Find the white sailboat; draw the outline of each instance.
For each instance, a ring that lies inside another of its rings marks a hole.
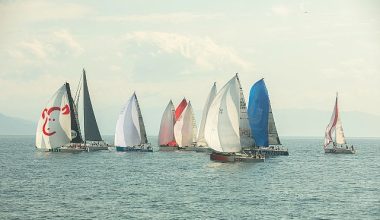
[[[208,144],[214,151],[210,156],[211,161],[212,160],[223,162],[248,161],[253,162],[260,162],[265,160],[261,155],[253,155],[245,153],[242,149],[254,147],[254,141],[251,135],[251,131],[249,125],[246,105],[238,75],[236,74],[217,94],[215,98],[211,104],[208,112],[204,130],[205,134],[205,138]]]
[[[36,132],[36,141],[35,145],[37,149],[45,151],[67,151],[73,152],[85,150],[80,145],[82,140],[77,122],[73,100],[71,96],[70,87],[68,83],[64,83],[50,99],[43,110],[40,116]]]
[[[163,114],[161,121],[158,140],[158,144],[160,149],[160,151],[166,151],[177,150],[178,146],[175,140],[174,133],[175,113],[175,109],[171,99],[170,100]]]
[[[114,144],[116,147],[116,151],[136,151],[153,152],[153,150],[148,142],[144,124],[143,119],[137,97],[135,92],[123,107],[116,124],[116,127]]]
[[[190,150],[194,150],[194,148],[196,141],[196,135],[197,129],[194,115],[192,107],[190,101],[189,101],[186,106],[185,108],[176,121],[174,127],[174,133],[175,139],[178,145],[179,149]]]
[[[205,105],[203,110],[202,117],[199,129],[197,138],[196,151],[198,152],[202,152],[211,150],[208,146],[207,142],[205,138],[205,124],[210,106],[214,99],[216,95],[216,84],[214,81],[214,83],[207,98]]]
[[[338,104],[338,95],[337,93],[336,97],[334,109],[329,123],[326,128],[325,133],[324,149],[325,153],[347,154],[354,154],[355,152],[353,145],[350,147],[347,145],[343,130],[342,123],[340,118],[340,114]],[[335,140],[333,140],[333,135],[335,132]],[[332,145],[331,147],[329,146]]]

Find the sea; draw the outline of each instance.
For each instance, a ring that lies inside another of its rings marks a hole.
[[[322,147],[323,140],[319,138],[282,138],[283,145],[287,147],[290,155],[268,158],[264,163],[221,163],[210,161],[209,154],[183,151],[146,153],[130,152],[122,153],[111,151],[72,153],[59,153],[37,152],[34,147],[34,136],[0,136],[0,219],[380,219],[380,138],[364,138],[348,139],[349,145],[353,144],[358,152],[354,155],[344,155],[324,154]],[[157,143],[157,137],[149,137],[150,143]],[[112,135],[104,138],[112,143]]]

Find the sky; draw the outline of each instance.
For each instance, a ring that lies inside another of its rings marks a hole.
[[[102,133],[112,134],[121,108],[135,90],[138,97],[148,134],[157,136],[162,113],[171,98],[176,106],[184,96],[190,100],[195,111],[198,126],[207,95],[215,81],[219,90],[238,71],[246,99],[248,98],[250,88],[257,80],[264,78],[268,88],[274,113],[282,109],[309,109],[332,112],[336,91],[340,94],[340,108],[344,111],[356,111],[380,116],[380,1],[370,0],[268,1],[247,0],[243,1],[180,1],[148,0],[125,1],[53,1],[8,1],[0,0],[0,113],[33,121],[37,121],[41,111],[54,92],[67,80],[75,90],[81,75],[82,67],[86,69],[89,88],[96,117]],[[281,123],[280,117],[276,123]]]

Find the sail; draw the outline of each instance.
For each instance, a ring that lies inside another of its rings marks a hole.
[[[186,107],[187,106],[187,102],[185,98],[184,98],[177,107],[175,111],[175,120],[177,120],[180,116]]]
[[[206,143],[204,129],[207,116],[210,106],[216,95],[216,83],[214,83],[209,94],[204,107],[202,115],[201,123],[199,129],[197,141],[197,146],[208,146],[207,141]]]
[[[270,102],[269,101],[269,106],[268,123],[268,144],[271,145],[281,145],[281,144],[276,127]]]
[[[262,146],[267,147],[270,145],[281,145],[278,135],[274,120],[272,109],[270,104],[269,95],[263,78],[254,84],[251,89],[250,93],[248,109],[249,121],[252,133],[255,140],[257,146]]]
[[[116,127],[115,138],[115,146],[135,146],[146,143],[146,139],[147,141],[144,125],[142,122],[142,118],[140,110],[135,93],[132,96],[124,106],[121,112],[117,121]],[[143,129],[144,134],[141,133]]]
[[[71,139],[72,137],[71,143],[83,143],[83,141],[79,125],[79,121],[78,117],[77,110],[76,106],[72,97],[69,83],[66,83],[65,85],[67,92],[69,102],[71,118]]]
[[[179,117],[174,126],[174,131],[175,139],[178,145],[178,146],[182,147],[187,146],[187,147],[192,145],[195,141],[196,124],[191,104],[188,102],[187,106]]]
[[[62,85],[58,90],[51,98],[43,110],[40,116],[37,128],[36,135],[36,148],[49,149],[60,147],[66,144],[70,143],[71,137],[71,114],[70,107],[66,85]]]
[[[248,115],[247,112],[247,108],[243,92],[239,78],[237,74],[236,73],[236,78],[239,88],[240,99],[239,106],[240,111],[239,112],[239,116],[240,118],[239,123],[239,127],[240,143],[242,147],[251,147],[255,145],[254,139],[252,138],[251,129],[249,123]]]
[[[93,109],[91,101],[87,83],[85,70],[83,70],[83,93],[84,123],[84,134],[85,140],[94,141],[100,141],[102,140],[96,120]]]
[[[175,116],[174,112],[175,112],[174,106],[171,100],[170,100],[163,114],[161,121],[159,135],[159,139],[158,144],[161,146],[174,144],[175,146],[174,132],[174,128]]]
[[[205,134],[205,138],[210,148],[220,152],[237,152],[241,151],[241,147],[239,130],[240,116],[240,88],[237,76],[234,76],[217,94],[214,100],[211,104],[209,110],[205,124],[204,132]]]
[[[346,144],[346,142],[343,130],[342,123],[340,119],[340,117],[339,115],[337,122],[335,132],[336,143],[339,144]]]
[[[140,144],[146,144],[148,143],[147,136],[144,123],[143,120],[143,119],[140,107],[136,94],[134,92],[134,97],[136,101],[136,106],[138,114],[139,123],[140,131],[140,135],[141,139]]]
[[[332,134],[335,130],[335,128],[337,124],[339,116],[338,107],[338,96],[336,96],[336,99],[334,109],[331,117],[330,122],[327,126],[325,132],[325,138],[324,145],[325,149],[331,142],[333,142]]]

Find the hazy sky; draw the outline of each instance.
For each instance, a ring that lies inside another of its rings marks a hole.
[[[207,94],[215,80],[219,89],[238,71],[247,100],[250,86],[264,76],[269,91],[273,110],[286,109],[311,109],[332,111],[336,90],[340,93],[341,107],[344,111],[357,111],[380,115],[380,1],[373,0],[341,1],[220,1],[156,1],[152,0],[120,1],[0,1],[0,112],[8,115],[37,121],[43,107],[54,92],[67,80],[75,91],[83,66],[87,71],[87,78],[94,108],[101,132],[112,134],[121,107],[136,90],[142,110],[148,134],[157,134],[162,114],[169,100],[173,99],[175,106],[184,97],[190,99],[199,120]]]

